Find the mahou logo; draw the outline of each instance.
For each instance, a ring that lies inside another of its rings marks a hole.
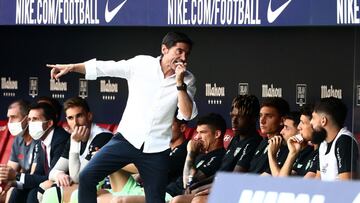
[[[11,78],[10,77],[6,78],[7,77],[1,77],[1,89],[4,90],[3,95],[3,96],[8,97],[15,97],[16,95],[16,93],[14,91],[18,90],[18,81],[16,80],[11,80]]]
[[[56,99],[62,98],[66,97],[64,95],[64,92],[67,92],[67,82],[62,82],[59,80],[50,79],[50,91],[57,92],[52,94],[52,97]]]
[[[321,88],[321,98],[336,97],[334,98],[342,99],[342,89],[337,89],[333,87],[333,84],[332,86],[331,84],[329,89],[327,85],[322,85]]]
[[[109,80],[100,80],[100,93],[105,93],[102,95],[102,99],[105,100],[115,100],[116,98],[116,96],[112,94],[114,93],[118,93],[118,84],[116,83],[111,83],[111,81]]]
[[[210,99],[208,99],[208,104],[221,104],[223,103],[221,98],[218,97],[225,97],[225,87],[217,86],[217,84],[215,83],[213,84],[209,83],[205,83],[205,96],[208,97],[213,97]]]
[[[262,87],[262,97],[282,97],[282,88],[274,88],[273,84],[271,84],[269,88],[268,84],[263,84]]]
[[[17,90],[18,88],[18,81],[16,80],[11,80],[11,79],[9,76],[7,80],[5,77],[2,77],[1,80],[1,89],[6,90]]]

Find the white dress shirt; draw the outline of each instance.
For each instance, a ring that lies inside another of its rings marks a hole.
[[[54,132],[54,129],[52,129],[47,136],[42,142],[41,140],[42,144],[44,144],[46,147],[46,154],[48,162],[48,166],[50,169],[51,155],[50,157],[51,151],[51,144]]]
[[[126,79],[128,83],[129,92],[127,104],[117,130],[135,147],[139,149],[144,144],[143,152],[148,153],[154,153],[163,151],[169,148],[169,144],[171,137],[171,126],[178,102],[178,92],[176,85],[175,74],[169,77],[165,78],[160,65],[160,57],[155,58],[151,56],[140,55],[128,60],[114,61],[98,61],[95,59],[85,62],[86,73],[85,78],[89,80],[105,76],[118,77]],[[191,120],[197,115],[197,108],[194,100],[195,90],[195,78],[192,73],[186,71],[184,81],[187,85],[187,92],[193,103]],[[187,119],[179,112],[178,119]]]

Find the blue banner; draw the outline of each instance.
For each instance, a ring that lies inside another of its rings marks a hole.
[[[299,26],[338,25],[360,25],[359,0],[0,0],[0,25],[85,25],[108,26]]]
[[[227,202],[250,203],[260,203],[264,202],[279,203],[337,203],[341,202],[356,203],[360,203],[360,195],[359,191],[360,183],[359,181],[335,181],[331,182],[327,181],[314,180],[299,178],[277,178],[254,175],[227,173],[229,174],[219,173],[216,178],[212,191],[210,194],[209,203]]]

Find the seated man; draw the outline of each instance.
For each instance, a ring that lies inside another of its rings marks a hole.
[[[28,174],[22,173],[16,176],[16,179],[22,187],[14,189],[10,197],[9,202],[19,203],[24,202],[38,202],[36,197],[39,184],[48,179],[48,175],[50,170],[59,159],[65,145],[69,138],[69,134],[55,125],[56,117],[56,112],[48,103],[39,103],[31,106],[28,116],[29,128],[29,135],[35,140],[39,140],[34,147],[34,162],[32,166],[34,171],[34,174]]]
[[[328,181],[357,179],[359,170],[359,157],[358,144],[353,135],[353,134],[344,127],[347,111],[346,105],[338,98],[331,97],[321,99],[315,106],[312,115],[311,124],[313,128],[314,132],[312,139],[314,143],[319,144],[319,166],[316,177]]]
[[[215,174],[215,173],[220,166],[221,160],[225,152],[223,145],[223,139],[226,129],[226,124],[224,119],[219,114],[209,114],[209,115],[199,118],[197,122],[197,133],[193,140],[189,141],[187,145],[187,152],[184,170],[185,178],[182,176],[175,181],[168,184],[167,189],[166,201],[169,201],[174,196],[183,194],[185,192],[185,188],[190,187],[195,183]],[[113,198],[113,202],[132,202],[134,203],[145,202],[144,193],[143,191],[140,196],[140,193],[135,196],[119,196]],[[191,180],[191,181],[184,186],[183,180]],[[174,131],[174,124],[173,126],[173,133]],[[175,153],[177,151],[171,150]],[[172,160],[171,155],[170,156],[170,160]],[[180,196],[178,197],[182,198],[184,197]]]
[[[283,119],[283,128],[280,132],[280,136],[275,136],[269,140],[268,155],[269,162],[270,168],[270,174],[273,176],[279,176],[279,171],[280,173],[281,166],[279,166],[277,159],[277,155],[280,149],[280,147],[286,146],[287,145],[287,141],[292,137],[296,135],[299,136],[298,125],[300,121],[300,113],[296,111],[292,111],[284,116]],[[311,153],[311,148],[310,151],[306,151]]]
[[[286,100],[278,97],[272,97],[264,99],[260,106],[260,115],[259,120],[261,133],[267,136],[262,140],[257,148],[253,157],[250,162],[250,164],[248,172],[252,173],[265,174],[270,174],[270,169],[267,152],[268,148],[268,141],[275,136],[279,135],[282,129],[283,125],[282,119],[289,111],[289,105]],[[286,146],[282,146],[279,153],[277,155],[277,159],[281,166],[284,162],[288,151]],[[241,172],[241,165],[237,164],[234,171]]]
[[[5,201],[5,197],[8,200],[10,193],[11,195],[12,188],[9,187],[17,187],[16,179],[16,175],[23,173],[30,173],[31,166],[34,159],[33,158],[32,153],[36,142],[31,137],[28,130],[28,122],[27,117],[29,110],[29,102],[22,100],[16,100],[9,105],[7,113],[8,121],[8,128],[11,135],[16,136],[13,142],[11,151],[10,158],[7,164],[0,164],[0,181],[5,187],[1,189],[3,194],[1,197],[0,202]],[[10,190],[6,192],[9,188]]]
[[[187,148],[188,153],[186,159],[183,173],[183,177],[176,181],[178,188],[182,186],[181,191],[185,195],[177,194],[174,195],[180,195],[173,198],[170,202],[191,202],[195,194],[190,192],[202,186],[203,185],[196,184],[214,175],[220,167],[222,159],[225,153],[225,149],[223,147],[223,137],[226,131],[226,121],[218,114],[209,114],[209,115],[199,118],[197,122],[196,135],[193,140],[189,141]]]
[[[300,121],[297,128],[298,128],[301,137],[297,136],[292,136],[287,140],[287,144],[289,151],[288,155],[284,164],[281,168],[279,172],[278,176],[287,176],[291,175],[302,176],[305,178],[315,178],[317,166],[318,166],[318,150],[313,150],[319,146],[311,143],[313,131],[311,126],[310,121],[312,117],[313,105],[307,104],[300,109]]]
[[[60,158],[53,169],[49,172],[49,181],[44,182],[39,186],[44,190],[46,190],[43,197],[39,191],[38,197],[39,201],[46,202],[68,202],[71,194],[78,186],[79,176],[80,171],[85,167],[87,163],[92,157],[92,153],[98,150],[108,142],[112,138],[113,134],[106,130],[99,127],[92,123],[93,119],[93,116],[87,103],[84,99],[77,97],[71,98],[65,101],[64,108],[67,122],[72,132],[71,138],[66,145],[64,150]],[[57,183],[55,187],[50,188],[54,182]],[[57,191],[61,191],[58,197]]]
[[[232,128],[234,135],[233,139],[231,141],[222,161],[219,171],[233,171],[236,165],[240,166],[241,172],[247,172],[250,166],[250,162],[254,154],[257,147],[261,141],[261,137],[256,129],[256,124],[260,108],[258,99],[253,95],[239,95],[233,99],[230,112]],[[214,176],[211,176],[209,179],[202,181],[202,184],[210,183],[209,184],[202,186],[197,189],[191,192],[196,194],[192,201],[199,202],[207,202],[208,197]]]

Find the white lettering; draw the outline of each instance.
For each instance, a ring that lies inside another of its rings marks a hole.
[[[53,79],[50,79],[50,91],[67,91],[67,82],[63,82],[57,81]]]
[[[16,0],[16,17],[15,15],[16,24],[78,24],[98,24],[100,23],[97,12],[97,8],[98,0],[32,0]],[[36,8],[36,12],[34,12],[34,5]]]
[[[205,85],[206,89],[205,92],[206,90],[205,96],[207,96],[220,97],[218,96],[224,97],[225,95],[225,87],[217,87],[215,82],[213,88],[212,85],[210,83],[206,83]]]
[[[2,77],[1,80],[1,89],[16,90],[18,89],[18,81],[14,80],[12,81],[10,77],[9,76],[8,80],[4,77]]]
[[[262,87],[262,97],[282,97],[282,88],[274,88],[272,83],[269,88],[267,84],[263,84]]]
[[[111,83],[111,82],[109,79],[107,82],[104,80],[100,80],[100,92],[113,93],[117,93],[118,91],[118,84],[116,83]]]
[[[185,25],[189,24],[196,25],[217,25],[218,23],[222,25],[250,24],[261,24],[261,20],[259,18],[259,0],[168,0],[168,24],[175,25]]]
[[[247,189],[243,190],[239,199],[238,203],[286,203],[290,202],[295,203],[324,203],[325,201],[325,196],[323,195],[316,194],[311,196],[311,195],[303,193],[298,194],[287,192],[280,192],[268,191],[268,192],[260,190],[256,191],[255,191]]]
[[[340,24],[358,24],[360,23],[360,19],[358,16],[359,8],[357,0],[337,0],[337,23]]]
[[[325,85],[322,85],[321,88],[321,98],[335,97],[336,98],[342,99],[342,89],[334,89],[332,84],[331,86],[330,84],[330,88],[328,89],[329,88]]]

